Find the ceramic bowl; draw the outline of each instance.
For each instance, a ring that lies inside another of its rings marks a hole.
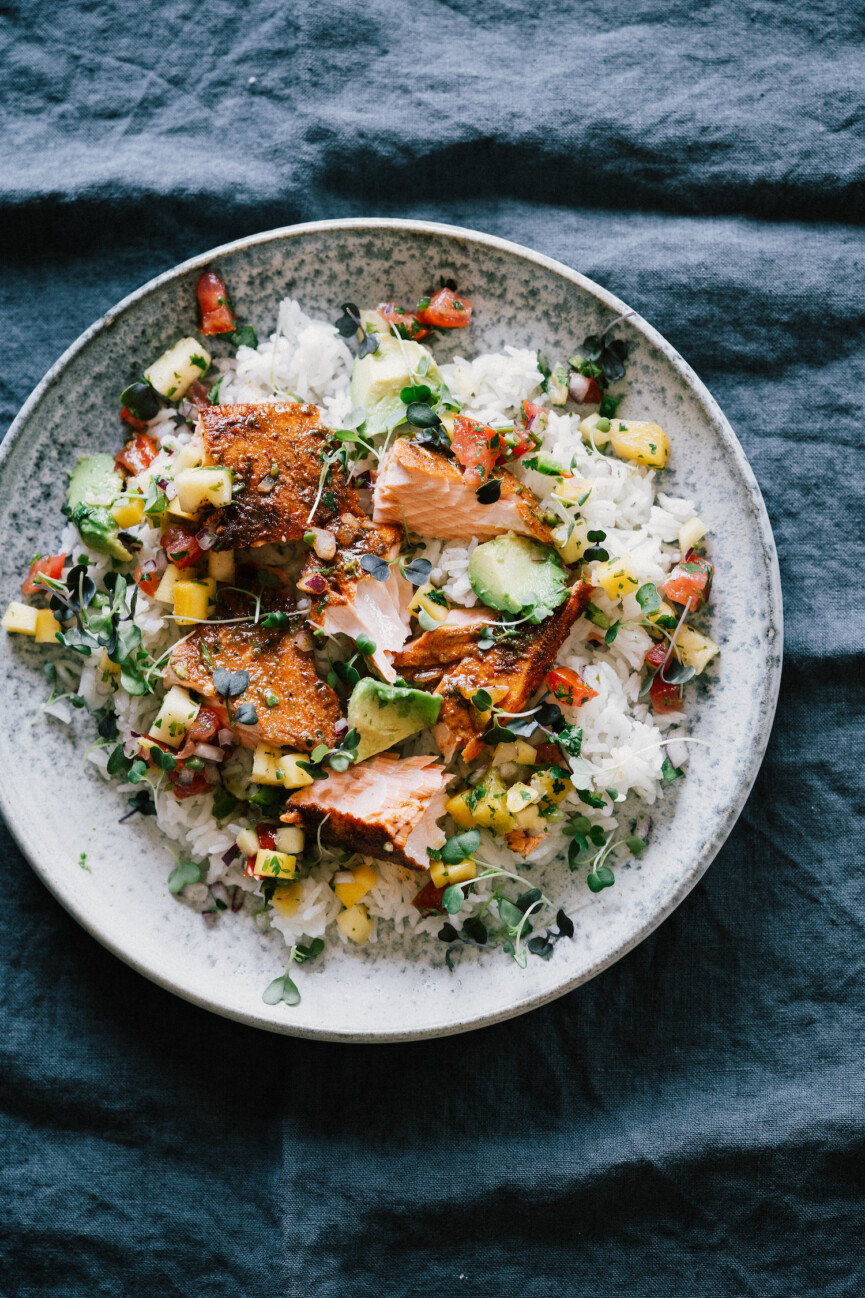
[[[779,683],[782,646],[782,608],[775,546],[759,489],[735,434],[709,393],[681,356],[634,312],[616,330],[631,344],[626,399],[620,412],[650,416],[669,432],[674,450],[665,489],[693,499],[708,526],[716,569],[710,631],[723,650],[707,686],[689,690],[693,750],[686,778],[653,814],[651,844],[637,865],[617,872],[617,885],[595,896],[561,865],[561,889],[577,926],[574,941],[559,943],[550,961],[532,959],[524,971],[497,952],[462,961],[453,975],[443,964],[443,945],[429,939],[409,950],[384,940],[374,947],[343,949],[297,972],[304,998],[296,1007],[264,1005],[261,991],[285,966],[285,949],[277,935],[262,936],[246,916],[223,916],[213,930],[167,893],[168,857],[151,820],[117,821],[124,807],[117,795],[81,763],[93,729],[80,717],[71,729],[47,718],[31,724],[46,691],[42,669],[46,651],[19,636],[3,636],[4,724],[0,730],[3,811],[25,854],[50,891],[91,934],[143,975],[204,1008],[268,1030],[311,1037],[367,1042],[422,1038],[476,1028],[530,1010],[579,986],[628,952],[670,914],[703,874],[732,828],[754,781],[770,731]],[[240,313],[265,337],[274,327],[277,304],[288,293],[313,314],[335,319],[343,301],[413,300],[440,276],[453,277],[475,302],[470,351],[496,350],[507,344],[536,347],[553,357],[570,355],[583,337],[629,309],[621,301],[572,269],[520,246],[469,230],[413,221],[359,219],[312,223],[258,235],[209,252],[151,281],[97,321],[58,361],[25,404],[2,445],[0,519],[4,549],[2,603],[12,599],[33,552],[49,550],[59,532],[67,471],[79,454],[116,447],[118,394],[156,354],[196,326],[194,284],[203,267],[216,262],[229,283]],[[78,868],[80,852],[87,852],[89,872]]]

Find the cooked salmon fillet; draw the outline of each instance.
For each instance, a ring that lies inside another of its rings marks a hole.
[[[402,647],[409,635],[410,619],[408,608],[412,593],[411,585],[400,574],[397,564],[400,536],[396,528],[376,524],[366,517],[346,515],[332,528],[339,544],[335,558],[325,562],[311,550],[298,585],[312,599],[309,621],[329,635],[344,634],[356,640],[362,632],[377,646],[370,660],[381,677],[391,683],[397,678],[390,656]],[[392,564],[386,581],[381,581],[369,575],[360,563],[364,555],[373,555]]]
[[[243,489],[228,506],[211,510],[203,522],[217,533],[217,549],[231,549],[300,539],[309,529],[309,517],[318,496],[330,431],[322,424],[320,411],[313,404],[277,403],[214,406],[201,410],[197,435],[203,440],[206,462],[230,468]],[[331,465],[311,524],[327,529],[342,513],[363,514],[357,494],[339,465]]]
[[[331,772],[326,780],[318,780],[290,796],[282,820],[297,824],[298,816],[309,833],[319,833],[324,843],[347,847],[363,854],[416,869],[428,869],[427,847],[440,848],[446,836],[436,823],[445,813],[447,773],[433,756],[403,758],[382,753],[341,772]]]
[[[312,599],[311,621],[329,634],[345,633],[355,639],[362,632],[371,637],[377,646],[373,661],[380,674],[390,682],[396,677],[387,655],[402,646],[409,632],[408,586],[397,574],[384,583],[369,577],[359,562],[366,553],[393,560],[399,553],[402,528],[375,523],[365,514],[357,491],[339,463],[325,464],[326,456],[335,447],[315,405],[284,402],[213,407],[202,410],[196,436],[202,443],[205,462],[229,467],[244,487],[230,505],[209,511],[202,524],[216,532],[216,549],[234,549],[300,539],[312,529],[333,536],[337,551],[332,559],[322,560],[311,549],[299,585]]]
[[[260,742],[307,752],[321,742],[333,746],[337,743],[336,724],[342,717],[341,701],[327,683],[318,677],[312,654],[299,650],[295,638],[303,623],[303,614],[297,613],[289,627],[269,629],[251,622],[202,624],[173,649],[166,673],[166,683],[180,685],[201,694],[221,717],[237,731],[244,746],[253,747]],[[230,672],[244,670],[249,674],[249,685],[243,694],[231,700],[232,713],[240,703],[252,703],[258,716],[255,725],[229,721],[225,704],[213,687],[213,671],[221,667]],[[218,617],[247,616],[252,604],[236,594],[220,599]],[[293,608],[283,597],[271,597],[270,606],[280,601],[285,612]],[[267,700],[278,699],[271,707]]]
[[[446,619],[432,630],[424,632],[393,656],[393,665],[397,672],[407,680],[425,684],[440,678],[447,666],[471,656],[479,656],[481,652],[476,644],[484,627],[496,621],[499,615],[487,609],[456,609],[451,609]]]
[[[480,688],[507,691],[498,700],[496,706],[507,712],[520,712],[526,709],[574,623],[589,603],[592,587],[583,581],[572,587],[568,600],[537,626],[528,625],[485,651],[470,654],[445,672],[435,692],[443,697],[443,703],[433,735],[447,762],[461,749],[465,760],[471,760],[480,750],[479,736],[484,727],[468,698]]]
[[[489,539],[509,530],[533,537],[549,545],[552,539],[551,529],[542,519],[538,500],[528,487],[506,471],[497,476],[501,483],[501,495],[497,502],[485,505],[478,501],[474,488],[467,484],[456,464],[445,456],[401,437],[393,445],[379,469],[373,495],[373,517],[376,522],[396,524],[420,535],[452,539]]]

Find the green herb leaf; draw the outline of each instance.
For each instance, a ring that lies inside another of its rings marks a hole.
[[[200,882],[201,878],[201,867],[193,862],[179,862],[168,878],[168,889],[174,895],[179,894],[185,886]]]
[[[684,771],[680,768],[676,768],[668,756],[665,756],[662,766],[661,773],[665,783],[669,784],[684,776]]]
[[[442,903],[446,911],[450,914],[457,914],[462,908],[464,901],[462,889],[457,885],[452,885],[444,890],[442,898]]]
[[[462,832],[446,840],[441,850],[441,860],[447,864],[457,864],[473,855],[477,850],[480,844],[480,832],[476,828]]]
[[[662,600],[657,588],[654,583],[649,582],[642,585],[636,592],[636,599],[641,608],[646,615],[656,611],[661,606]]]

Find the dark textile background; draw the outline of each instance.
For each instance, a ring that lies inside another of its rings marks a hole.
[[[51,362],[97,315],[150,276],[223,240],[297,220],[351,214],[414,215],[472,225],[537,247],[584,271],[634,305],[674,343],[712,388],[737,430],[762,485],[778,542],[786,602],[787,656],[777,724],[763,771],[741,821],[702,884],[652,938],[594,982],[539,1013],[473,1035],[407,1047],[352,1048],[277,1039],[208,1016],[150,985],[101,949],[60,910],[5,838],[3,845],[0,1292],[20,1298],[48,1295],[292,1295],[449,1298],[453,1295],[861,1295],[863,1290],[865,898],[861,845],[863,438],[863,18],[850,0],[641,0],[527,5],[523,0],[222,0],[136,4],[131,0],[11,2],[0,8],[4,121],[0,143],[1,416],[4,426]]]

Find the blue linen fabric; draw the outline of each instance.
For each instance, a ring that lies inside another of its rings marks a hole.
[[[658,326],[706,380],[734,424],[761,484],[778,541],[787,615],[787,654],[778,717],[765,765],[740,822],[704,880],[658,932],[594,982],[533,1015],[465,1037],[398,1047],[353,1048],[270,1037],[207,1015],[145,982],[89,939],[39,885],[8,836],[3,839],[0,1293],[20,1298],[55,1295],[291,1295],[449,1298],[453,1295],[859,1295],[863,1292],[865,890],[857,825],[862,812],[863,270],[863,14],[850,0],[559,1],[554,7],[513,0],[257,0],[134,4],[129,0],[9,0],[0,12],[5,118],[0,147],[1,418],[5,426],[53,359],[103,310],[152,275],[223,240],[293,221],[352,214],[415,215],[478,227],[546,251],[608,286]]]

